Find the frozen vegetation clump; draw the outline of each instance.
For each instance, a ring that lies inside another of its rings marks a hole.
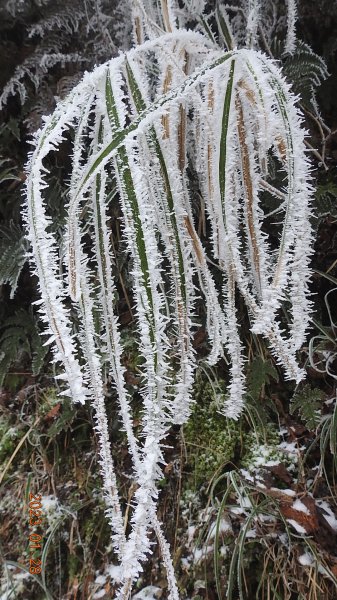
[[[247,1],[246,22],[231,29],[230,19],[224,8],[217,14],[220,35],[185,29],[191,16],[173,0],[131,2],[135,47],[89,72],[54,111],[37,134],[27,170],[25,218],[35,272],[39,280],[41,298],[39,310],[55,359],[64,369],[57,377],[68,382],[64,393],[77,403],[91,403],[95,416],[107,517],[111,525],[113,546],[120,563],[120,589],[117,598],[128,598],[152,548],[151,533],[155,532],[165,566],[171,600],[179,597],[170,551],[157,516],[158,481],[162,476],[161,465],[165,464],[163,445],[171,424],[185,424],[190,414],[197,357],[192,342],[198,323],[196,306],[202,297],[209,351],[207,361],[213,366],[226,354],[231,364],[228,391],[220,410],[227,416],[237,420],[243,410],[245,389],[244,352],[239,330],[235,296],[238,291],[246,304],[253,333],[264,337],[287,378],[300,382],[305,374],[295,358],[307,332],[311,306],[308,299],[309,265],[312,242],[310,199],[312,195],[309,160],[306,156],[302,120],[295,97],[276,62],[257,49],[257,31],[263,12],[259,2]],[[130,259],[142,376],[142,435],[137,437],[133,424],[130,395],[124,378],[123,349],[116,305],[117,290],[113,274],[115,256],[111,241],[111,202],[117,195],[121,209],[123,237]],[[119,403],[120,420],[127,436],[135,486],[127,535],[111,450],[105,403],[105,371],[113,380]],[[61,245],[52,230],[45,194],[49,155],[57,153],[70,134],[72,143],[66,220]],[[196,176],[207,214],[207,236],[202,237],[195,221],[190,173]],[[293,50],[296,12],[294,2],[289,2],[288,53]],[[280,320],[281,306],[286,300],[289,318],[287,327]],[[197,3],[199,25],[203,23],[203,3]],[[278,232],[271,240],[270,227]],[[245,40],[239,33],[245,25]],[[280,177],[271,178],[275,168]]]

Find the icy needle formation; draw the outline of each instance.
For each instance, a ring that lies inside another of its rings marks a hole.
[[[40,281],[41,313],[54,350],[54,359],[62,364],[69,389],[65,392],[76,402],[90,401],[95,412],[104,494],[116,552],[121,564],[122,582],[118,598],[128,598],[151,546],[150,533],[155,531],[167,571],[170,599],[179,598],[169,549],[156,514],[157,486],[164,460],[162,444],[172,423],[181,424],[188,420],[196,358],[192,345],[197,297],[204,298],[211,365],[226,352],[231,362],[231,378],[223,411],[234,419],[242,412],[245,388],[243,347],[240,339],[235,297],[237,289],[246,302],[254,333],[264,336],[286,376],[299,382],[304,374],[296,362],[296,352],[303,342],[309,320],[308,281],[312,235],[310,227],[310,169],[304,147],[304,132],[295,99],[275,62],[252,47],[222,51],[209,36],[179,28],[181,13],[174,1],[148,2],[135,1],[133,5],[135,48],[86,74],[83,80],[57,108],[37,136],[36,146],[28,165],[26,220],[35,271]],[[117,189],[122,215],[124,241],[130,256],[143,377],[143,434],[140,440],[135,436],[129,394],[124,380],[123,351],[115,300],[117,293],[113,273],[115,259],[111,242],[110,202],[112,186]],[[129,536],[126,532],[111,452],[104,398],[103,371],[107,364],[117,393],[121,421],[127,436],[135,484]],[[60,250],[51,228],[44,194],[47,156],[57,151],[70,129],[73,143],[66,224],[62,245],[63,275],[59,272]],[[206,249],[196,227],[189,176],[196,172],[206,210],[210,235]],[[249,39],[257,37],[257,3],[250,2]],[[287,330],[281,328],[279,317],[281,305],[286,300],[291,318]],[[279,240],[269,240],[268,227],[275,219],[278,214]],[[273,221],[263,202],[266,193],[274,199]],[[277,165],[280,184],[270,183],[270,164]],[[215,262],[223,280],[220,287],[213,278]],[[226,16],[226,37],[233,41]],[[77,330],[72,326],[71,315],[76,315]]]

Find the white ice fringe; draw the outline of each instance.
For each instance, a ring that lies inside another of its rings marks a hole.
[[[246,44],[247,48],[254,48],[257,44],[257,33],[259,21],[260,4],[260,0],[247,0],[246,11],[247,16],[246,35]]]
[[[287,34],[286,39],[285,52],[289,54],[293,54],[295,50],[296,44],[296,30],[295,30],[297,18],[297,4],[296,0],[287,0],[288,9],[287,14]]]
[[[25,215],[42,301],[42,317],[57,360],[62,363],[72,399],[77,403],[89,398],[95,411],[104,491],[115,550],[121,561],[122,580],[118,598],[128,598],[146,557],[151,551],[151,531],[155,531],[167,572],[170,600],[179,599],[169,548],[156,514],[157,486],[164,463],[163,443],[172,424],[187,421],[193,401],[191,393],[197,357],[193,346],[198,298],[203,299],[211,365],[226,353],[231,361],[230,378],[223,412],[236,420],[243,410],[245,393],[244,350],[240,337],[236,301],[238,291],[246,303],[253,332],[264,336],[287,377],[298,381],[304,376],[296,361],[296,352],[304,341],[310,315],[308,292],[312,238],[310,223],[310,165],[305,153],[302,119],[293,96],[276,63],[251,48],[224,53],[199,34],[176,29],[176,4],[168,0],[161,1],[161,20],[157,20],[158,2],[135,1],[134,19],[138,18],[138,47],[89,73],[45,123],[27,168],[27,198]],[[122,214],[122,236],[130,257],[139,351],[142,358],[142,437],[135,437],[130,398],[124,379],[123,348],[115,305],[117,291],[113,276],[114,257],[110,241],[111,234],[109,213],[112,185],[117,188]],[[58,149],[69,129],[75,133],[64,240],[66,277],[59,274],[60,254],[44,198],[46,156]],[[130,534],[126,537],[111,453],[104,402],[103,372],[108,367],[118,398],[120,419],[127,436],[135,486],[130,513]],[[188,166],[197,174],[207,221],[203,228],[211,233],[208,240],[200,234],[192,196]],[[278,215],[279,244],[272,243],[267,233],[271,222],[263,198],[267,192],[275,205],[272,215]],[[250,2],[250,42],[255,43],[258,2]],[[276,189],[269,174],[271,157],[280,167],[283,183]],[[279,315],[284,300],[289,304],[290,325],[281,325]],[[76,314],[81,327],[77,336],[73,334],[70,314]],[[159,29],[168,32],[156,38]]]

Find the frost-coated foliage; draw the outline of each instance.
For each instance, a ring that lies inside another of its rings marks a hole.
[[[24,107],[29,110],[26,122],[33,132],[37,127],[35,122],[40,114],[54,106],[51,81],[57,82],[56,95],[63,97],[66,90],[70,90],[77,82],[86,69],[103,62],[118,52],[115,46],[124,47],[124,42],[130,39],[130,12],[127,7],[115,6],[119,3],[114,0],[40,0],[29,2],[24,0],[8,0],[0,3],[0,21],[6,41],[6,24],[16,22],[24,25],[25,36],[22,42],[25,48],[22,60],[0,92],[0,111],[4,108],[12,96],[17,96]],[[30,112],[37,113],[35,117]]]
[[[184,424],[189,417],[196,356],[191,342],[196,329],[196,302],[201,296],[205,305],[210,365],[226,354],[231,362],[231,378],[223,412],[236,419],[242,411],[245,388],[243,347],[240,338],[235,296],[238,289],[246,303],[253,332],[264,336],[287,378],[300,381],[304,376],[295,359],[308,327],[310,304],[308,300],[309,261],[312,238],[310,223],[310,167],[304,151],[304,132],[294,98],[276,63],[255,49],[259,2],[248,2],[247,48],[236,49],[225,10],[221,15],[230,50],[223,52],[209,37],[177,27],[183,16],[174,1],[134,1],[133,9],[135,48],[86,74],[82,81],[45,121],[28,166],[26,219],[41,296],[41,313],[56,361],[61,362],[73,402],[90,401],[95,412],[107,513],[113,532],[113,544],[121,563],[122,583],[118,598],[127,598],[151,547],[150,532],[155,530],[167,572],[171,599],[179,598],[170,553],[156,514],[157,487],[164,461],[162,446],[171,423]],[[124,241],[130,254],[143,377],[143,434],[141,440],[135,437],[129,397],[124,378],[123,350],[115,305],[116,285],[111,272],[115,259],[110,240],[109,206],[112,186],[116,186],[122,211]],[[136,485],[131,520],[131,533],[126,536],[110,445],[104,398],[103,372],[107,364],[118,396],[121,421],[127,436]],[[73,137],[67,223],[61,252],[49,227],[50,220],[44,198],[46,159],[59,148],[70,129]],[[191,171],[196,174],[207,213],[209,236],[207,249],[198,235],[190,190]],[[290,317],[287,331],[280,325],[280,308],[286,300]],[[271,164],[278,166],[280,183],[276,188],[268,176]],[[269,225],[278,222],[278,241],[268,239]],[[263,201],[267,194],[275,206],[269,213]],[[72,325],[71,314],[81,324],[76,332]],[[214,283],[214,263],[222,285]],[[60,274],[60,259],[65,269]]]

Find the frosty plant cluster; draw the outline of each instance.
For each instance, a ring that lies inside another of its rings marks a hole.
[[[95,412],[103,486],[114,547],[121,564],[121,585],[117,598],[127,598],[151,548],[150,533],[156,534],[167,573],[170,599],[179,598],[170,552],[156,514],[157,486],[164,460],[162,443],[172,423],[181,424],[188,420],[196,358],[191,339],[196,324],[195,305],[201,295],[205,305],[210,364],[215,364],[225,352],[232,364],[228,394],[223,411],[235,419],[242,412],[245,383],[243,371],[244,359],[235,303],[236,289],[245,300],[254,333],[264,336],[287,378],[300,381],[303,375],[295,356],[304,339],[311,308],[307,298],[311,233],[309,222],[311,187],[302,126],[295,100],[276,63],[255,48],[259,2],[248,2],[247,47],[237,49],[225,10],[220,15],[226,51],[205,35],[178,27],[182,13],[173,0],[132,2],[136,47],[90,72],[45,121],[28,165],[27,196],[25,215],[41,297],[41,312],[56,361],[61,362],[73,402],[90,402]],[[123,226],[123,236],[131,261],[140,353],[143,358],[143,408],[141,440],[135,437],[128,393],[125,382],[119,322],[115,304],[116,286],[112,273],[115,259],[111,243],[109,207],[112,185],[118,190]],[[107,364],[118,396],[121,423],[126,431],[136,485],[130,520],[130,535],[126,535],[111,451],[104,399],[103,373]],[[57,152],[70,129],[73,139],[66,223],[61,251],[53,233],[44,194],[47,155]],[[195,223],[189,176],[195,172],[205,205],[210,238],[206,250]],[[283,330],[277,315],[285,298],[289,306],[290,321],[287,331]],[[279,166],[281,185],[275,187],[268,179],[271,159]],[[278,244],[271,244],[267,231],[277,214],[279,226]],[[270,214],[263,205],[263,194],[269,194],[276,206]],[[222,279],[221,287],[214,283],[214,263]],[[75,333],[70,316],[75,314],[80,327]],[[59,270],[60,258],[64,262],[63,274]]]

